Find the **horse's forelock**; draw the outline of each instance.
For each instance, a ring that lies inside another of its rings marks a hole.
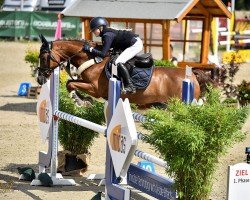
[[[49,52],[50,50],[50,48],[52,48],[52,42],[51,41],[51,45],[48,43],[42,43],[41,47],[40,48],[40,54],[44,52]],[[51,46],[51,47],[50,47],[50,46]]]

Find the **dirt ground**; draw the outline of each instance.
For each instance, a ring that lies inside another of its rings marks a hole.
[[[53,187],[51,188],[30,186],[29,182],[19,181],[18,176],[17,167],[30,166],[38,173],[38,151],[42,150],[47,151],[47,145],[42,143],[39,132],[36,113],[36,99],[29,99],[25,97],[18,97],[17,93],[20,82],[31,82],[33,86],[37,86],[34,78],[30,76],[30,71],[29,66],[24,60],[25,51],[29,45],[39,48],[40,43],[0,42],[0,137],[0,199],[61,199],[59,200],[68,199],[80,199],[89,200],[99,191],[104,191],[104,187],[98,187],[96,182],[91,182],[86,180],[87,175],[93,173],[103,173],[105,169],[105,138],[101,135],[96,140],[91,149],[91,156],[89,169],[83,177],[72,177],[77,181],[77,186]],[[229,150],[227,154],[221,157],[215,176],[213,188],[211,196],[211,200],[219,200],[226,199],[227,179],[227,166],[241,162],[245,162],[246,157],[245,153],[245,147],[250,145],[250,135],[249,133],[243,142],[236,144]],[[236,82],[238,83],[243,79],[250,81],[250,64],[244,64],[237,75]],[[139,148],[151,154],[155,154],[150,145],[139,143]],[[148,197],[142,197],[138,191],[133,194],[133,199],[153,199]],[[243,129],[246,131],[250,131],[250,119],[249,117]],[[162,174],[165,173],[163,169],[156,167],[156,171]],[[137,163],[139,159],[134,159],[134,163]]]

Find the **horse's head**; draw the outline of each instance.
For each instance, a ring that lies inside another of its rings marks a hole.
[[[38,75],[37,82],[41,85],[45,83],[47,79],[48,79],[55,68],[61,66],[65,62],[70,61],[70,63],[75,65],[76,67],[78,66],[89,59],[89,57],[88,53],[82,51],[82,48],[86,41],[74,41],[64,41],[48,42],[44,36],[40,34],[40,40],[41,38],[42,45],[40,49],[40,53],[39,57],[40,65],[38,69]],[[60,47],[64,47],[63,49]]]
[[[42,44],[40,48],[40,52],[39,57],[40,65],[38,68],[38,74],[37,81],[40,85],[44,84],[51,74],[53,70],[54,69],[60,65],[59,59],[57,55],[55,55],[51,52],[52,48],[52,42],[48,42],[44,36],[42,35],[38,36],[40,37]]]

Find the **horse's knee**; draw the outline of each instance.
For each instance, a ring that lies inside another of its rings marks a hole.
[[[69,79],[66,84],[66,87],[69,92],[72,92],[70,91],[74,90],[73,81],[72,83]]]

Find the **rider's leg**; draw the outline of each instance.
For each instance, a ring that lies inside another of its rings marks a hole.
[[[129,74],[128,70],[124,65],[123,63],[119,63],[117,64],[118,74],[123,78],[124,88],[124,92],[127,93],[135,93],[136,91],[136,90],[133,84]]]
[[[125,89],[124,87],[125,92],[130,92],[134,93],[135,91],[135,87],[134,87],[128,71],[126,67],[124,65],[126,62],[132,58],[137,54],[143,49],[143,44],[140,38],[135,38],[136,42],[130,47],[124,50],[118,57],[115,62],[115,64],[118,68],[118,73],[119,71],[124,81],[124,83]]]
[[[133,45],[124,50],[117,58],[115,62],[115,64],[121,63],[125,64],[126,62],[132,58],[137,54],[141,52],[143,48],[143,44],[140,38],[138,37],[139,38],[134,38],[136,41]]]

